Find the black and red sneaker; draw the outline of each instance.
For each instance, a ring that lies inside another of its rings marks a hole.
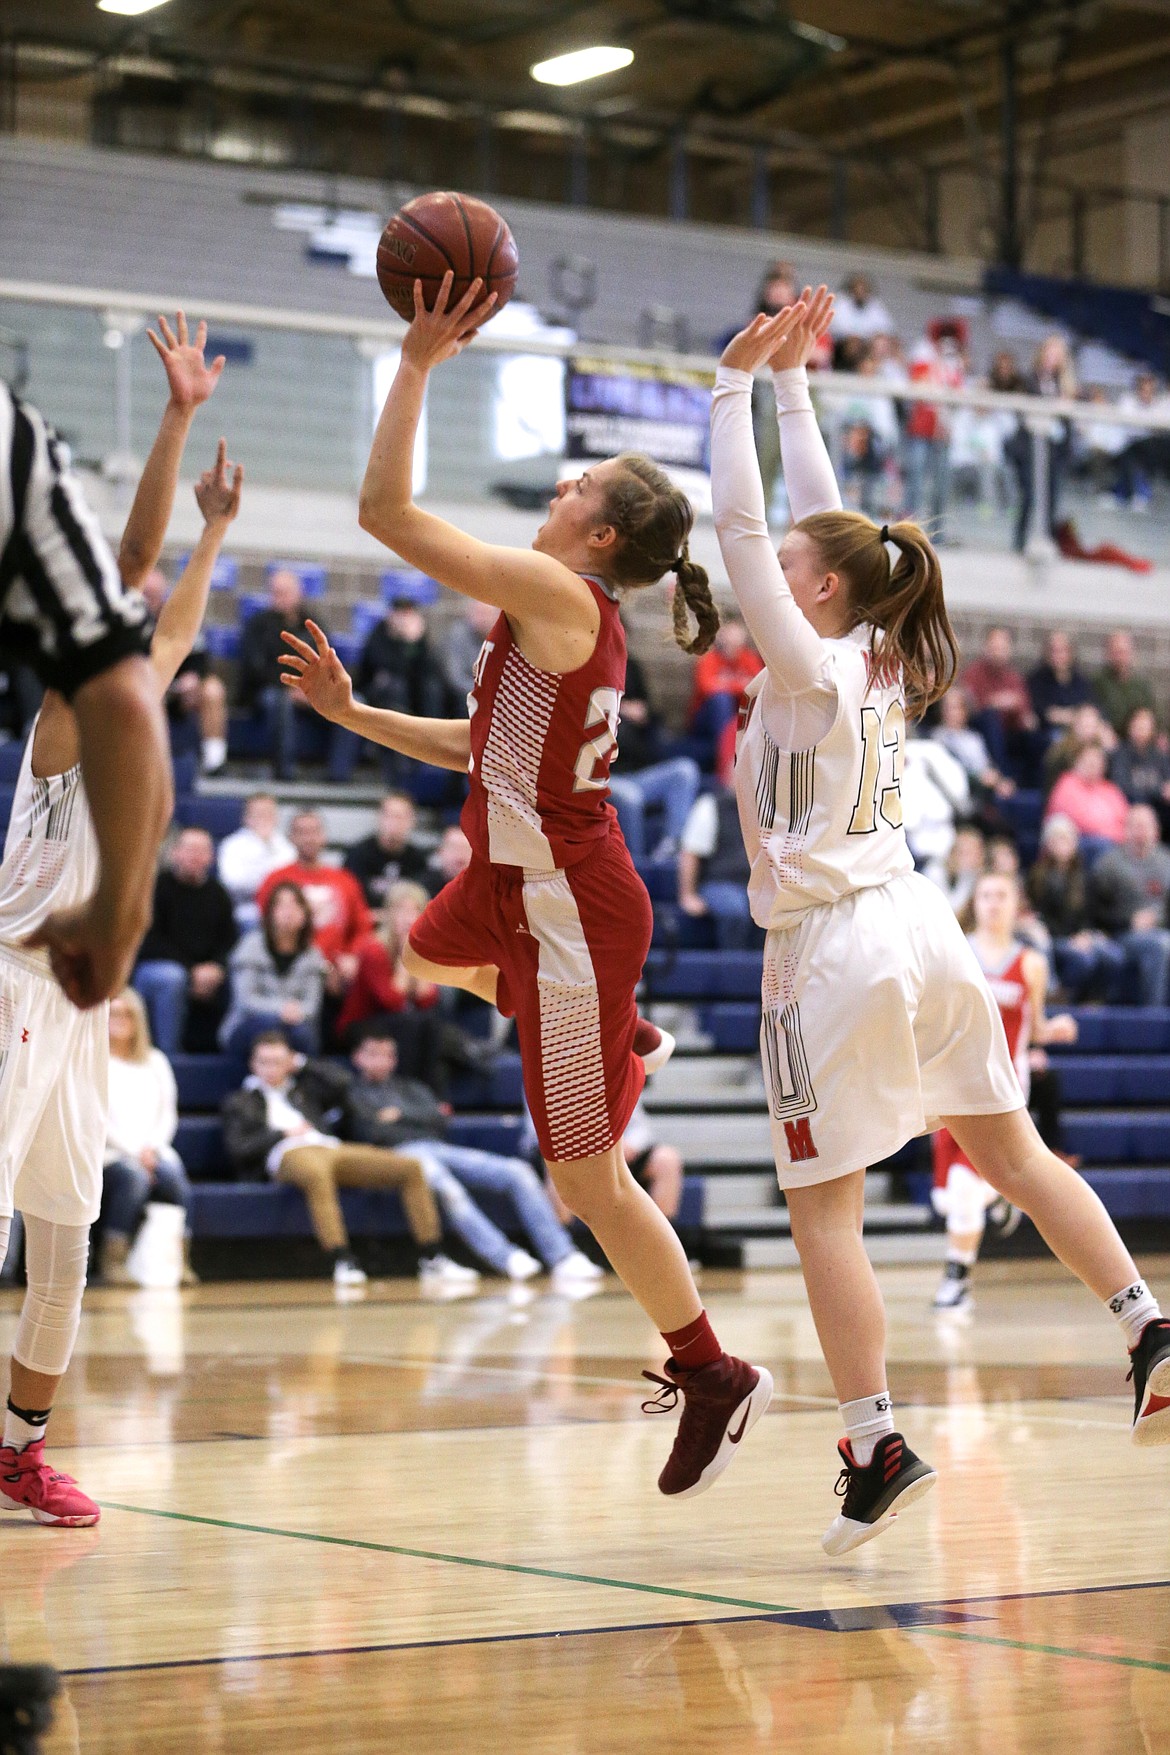
[[[927,1493],[937,1480],[936,1472],[910,1449],[899,1433],[884,1435],[877,1443],[870,1463],[862,1467],[855,1462],[849,1440],[840,1440],[838,1448],[843,1464],[834,1492],[844,1500],[841,1511],[822,1538],[822,1547],[831,1557],[844,1554],[874,1538],[906,1507]]]
[[[1170,1321],[1159,1318],[1149,1322],[1143,1330],[1137,1345],[1130,1354],[1131,1369],[1128,1375],[1134,1382],[1135,1400],[1132,1440],[1138,1446],[1149,1446],[1170,1443]]]
[[[661,1386],[658,1395],[642,1404],[647,1413],[673,1413],[681,1393],[683,1410],[672,1451],[657,1483],[663,1495],[684,1498],[705,1492],[732,1461],[741,1442],[767,1409],[774,1391],[771,1373],[725,1353],[718,1360],[701,1368],[687,1369],[668,1359],[665,1378],[644,1370],[643,1377]]]
[[[640,1015],[636,1022],[633,1045],[633,1053],[643,1060],[645,1074],[649,1076],[664,1067],[675,1051],[676,1041],[674,1036],[654,1025]]]

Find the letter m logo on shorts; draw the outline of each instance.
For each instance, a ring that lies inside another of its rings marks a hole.
[[[783,1123],[790,1159],[794,1163],[815,1159],[819,1155],[812,1136],[809,1117],[803,1117],[796,1120],[788,1120]]]

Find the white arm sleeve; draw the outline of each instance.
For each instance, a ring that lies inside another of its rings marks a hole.
[[[841,509],[842,502],[831,461],[811,401],[805,367],[798,367],[774,373],[773,380],[781,446],[782,470],[793,522],[821,511]]]
[[[751,374],[722,366],[718,367],[712,405],[712,440],[711,457],[713,513],[722,555],[735,597],[776,689],[783,695],[800,695],[826,686],[826,658],[821,640],[795,602],[781,568],[769,532],[751,419]]]

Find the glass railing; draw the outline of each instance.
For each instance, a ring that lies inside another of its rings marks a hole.
[[[1084,550],[1113,545],[1159,563],[1170,563],[1170,405],[1122,406],[1100,401],[1066,401],[894,381],[880,376],[819,373],[813,389],[847,502],[883,519],[915,514],[944,542],[1000,551],[1017,547],[1039,558],[1069,543],[1068,520]],[[415,482],[423,500],[540,505],[559,476],[623,447],[648,449],[678,473],[701,512],[709,508],[706,431],[713,360],[707,356],[602,346],[541,325],[534,313],[507,311],[465,353],[432,377]],[[375,415],[396,360],[404,326],[390,315],[365,321],[214,303],[190,314],[208,318],[210,351],[227,353],[230,367],[216,396],[216,419],[255,484],[354,493],[361,478]],[[144,332],[158,311],[151,298],[35,285],[0,280],[0,369],[62,431],[78,461],[117,479],[134,476],[151,443],[160,406],[161,376]],[[775,448],[767,385],[760,385],[759,427],[764,473],[772,475]],[[785,518],[783,483],[776,479],[772,506],[777,522]]]

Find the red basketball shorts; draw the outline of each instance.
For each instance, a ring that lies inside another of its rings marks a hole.
[[[410,931],[410,943],[429,962],[456,967],[494,965],[500,970],[499,1009],[515,1014],[526,1094],[543,1156],[551,1162],[575,1161],[607,1150],[622,1138],[645,1080],[642,1061],[632,1053],[636,1018],[635,991],[651,941],[653,909],[620,835],[610,835],[573,867],[541,873],[476,860],[432,901]]]

